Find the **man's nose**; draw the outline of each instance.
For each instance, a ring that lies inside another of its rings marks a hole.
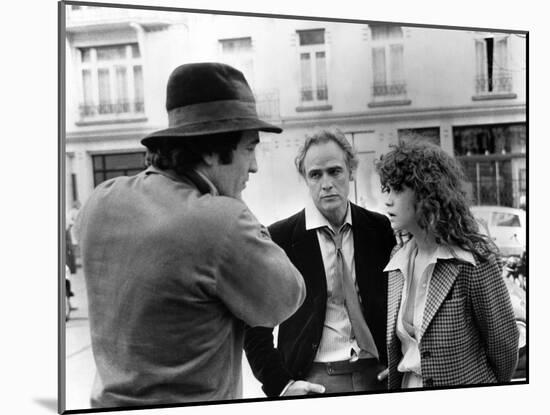
[[[254,173],[256,173],[258,170],[258,166],[256,158],[255,151],[252,157],[252,160],[251,160],[249,168],[249,172]]]
[[[332,179],[326,174],[322,176],[321,181],[321,186],[323,190],[327,190],[333,187]]]

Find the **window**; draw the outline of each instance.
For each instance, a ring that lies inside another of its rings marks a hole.
[[[80,56],[80,66],[81,94],[80,115],[82,119],[98,118],[103,119],[144,113],[143,77],[140,51],[137,43],[128,44],[93,47],[79,48]]]
[[[389,25],[371,25],[372,51],[373,79],[372,88],[372,92],[374,99],[381,97],[385,98],[389,97],[393,99],[403,99],[406,95],[406,87],[404,71],[404,63],[403,32],[401,26]]]
[[[102,182],[109,179],[120,176],[128,176],[137,174],[145,168],[145,153],[141,151],[142,152],[136,152],[109,154],[92,155],[94,179],[94,186],[96,186]]]
[[[328,99],[327,70],[327,59],[325,43],[325,29],[308,30],[298,31],[299,41],[300,88],[300,99],[302,103],[326,103]]]
[[[468,183],[468,193],[475,205],[498,205],[516,207],[521,205],[521,198],[524,194],[525,178],[521,174],[521,169],[525,168],[525,161],[526,125],[522,123],[515,124],[502,124],[463,126],[453,127],[454,152],[464,168]]]
[[[512,90],[512,80],[511,73],[508,68],[508,37],[496,37],[477,38],[475,42],[476,56],[476,94],[489,94],[510,93]]]
[[[221,39],[219,42],[222,62],[234,67],[242,72],[252,89],[254,84],[254,71],[252,49],[252,41],[251,37],[242,37],[244,38]]]
[[[460,127],[453,127],[454,145],[454,151],[457,156],[492,155],[506,155],[508,154],[521,155],[525,154],[527,136],[526,125],[522,123],[516,124],[505,124],[483,125]]]
[[[493,212],[493,222],[494,226],[501,227],[521,227],[520,219],[518,215],[512,213],[500,212]]]

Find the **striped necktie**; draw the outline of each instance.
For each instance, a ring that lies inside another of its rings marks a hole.
[[[364,319],[355,285],[352,279],[351,274],[345,262],[342,251],[342,240],[350,225],[346,223],[341,227],[339,232],[336,234],[328,227],[323,227],[323,232],[333,241],[336,251],[336,272],[334,276],[334,282],[333,295],[337,304],[340,297],[345,305],[359,348],[378,358],[379,355],[371,332]]]

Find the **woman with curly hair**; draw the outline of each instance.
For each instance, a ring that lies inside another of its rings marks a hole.
[[[401,246],[396,246],[385,270],[388,271],[388,310],[387,331],[388,353],[388,384],[390,389],[510,382],[517,360],[518,335],[511,303],[496,257],[496,248],[486,237],[479,233],[477,224],[469,210],[467,199],[462,189],[464,175],[458,162],[438,147],[427,143],[401,143],[381,157],[375,166],[380,177],[388,216],[394,230],[410,233],[411,238]]]

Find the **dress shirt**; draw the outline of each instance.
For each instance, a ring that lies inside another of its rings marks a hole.
[[[397,335],[401,342],[401,349],[403,356],[398,366],[397,370],[404,373],[402,388],[422,387],[420,347],[422,321],[430,283],[437,260],[456,259],[476,265],[473,254],[457,246],[439,245],[430,257],[425,270],[417,270],[418,281],[413,278],[415,259],[419,250],[414,237],[400,249],[389,262],[384,271],[389,271],[399,269],[404,277],[404,281],[400,307],[396,324]]]
[[[328,221],[311,201],[306,204],[305,211],[306,230],[317,229],[317,237],[319,242],[327,283],[327,308],[321,341],[314,362],[329,362],[361,358],[370,358],[372,355],[360,349],[352,332],[351,322],[344,304],[335,304],[331,299],[332,291],[334,284],[334,276],[337,266],[337,258],[335,246],[333,240],[323,231],[323,227],[328,227],[338,233],[340,229],[333,229]],[[351,213],[348,201],[347,213],[343,224],[349,224],[342,237],[342,252],[344,260],[351,274],[352,279],[356,285],[353,235]]]

